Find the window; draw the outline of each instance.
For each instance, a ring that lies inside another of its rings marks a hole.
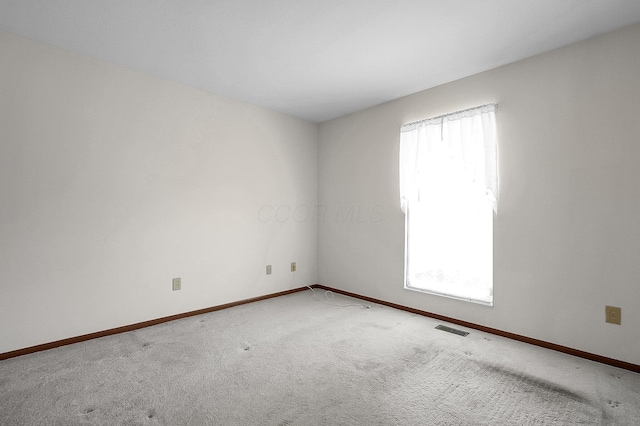
[[[497,148],[495,130],[495,105],[491,104],[401,126],[400,143],[400,184],[401,206],[405,214],[405,288],[488,305],[493,305],[493,216],[497,209],[498,182],[497,165]]]

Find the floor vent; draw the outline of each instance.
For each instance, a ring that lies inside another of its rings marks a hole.
[[[460,330],[441,325],[439,325],[435,327],[436,329],[448,332],[462,336],[466,336],[470,333]]]

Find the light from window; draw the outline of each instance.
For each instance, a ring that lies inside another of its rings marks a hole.
[[[400,173],[401,205],[405,215],[405,288],[489,305],[493,305],[493,214],[496,209],[498,189],[497,172],[497,150],[495,134],[495,104],[479,107],[402,126],[400,146]]]

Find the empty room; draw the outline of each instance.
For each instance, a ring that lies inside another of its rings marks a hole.
[[[639,425],[640,413],[640,3],[636,0],[401,0],[397,1],[225,0],[0,0],[0,425]]]

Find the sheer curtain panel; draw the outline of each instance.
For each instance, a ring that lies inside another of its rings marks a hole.
[[[400,202],[406,219],[405,270],[405,287],[411,289],[489,305],[493,304],[493,215],[497,211],[498,189],[497,152],[495,115],[496,105],[490,104],[405,125],[401,127],[400,148]]]

